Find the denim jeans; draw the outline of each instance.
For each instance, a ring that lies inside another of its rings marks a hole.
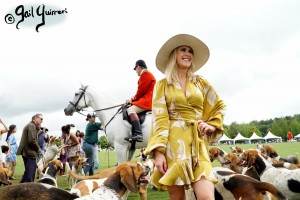
[[[86,175],[88,171],[90,176],[94,174],[94,159],[95,149],[93,144],[90,144],[84,141],[83,144],[82,148],[85,153],[86,158],[88,158],[88,161],[89,165],[84,167],[84,172]]]

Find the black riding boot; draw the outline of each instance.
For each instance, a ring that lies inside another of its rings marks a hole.
[[[143,142],[143,138],[142,131],[138,115],[135,113],[133,113],[129,115],[129,118],[132,124],[132,136],[130,137],[125,137],[124,140],[126,140],[130,142],[135,141],[139,142]]]

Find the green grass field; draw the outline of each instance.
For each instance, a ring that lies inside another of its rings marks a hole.
[[[271,145],[275,147],[277,151],[277,152],[281,157],[285,157],[288,155],[294,155],[300,153],[300,144],[299,142],[295,142],[293,143],[271,143]],[[116,159],[114,151],[103,151],[98,153],[100,164],[100,168],[96,170],[95,174],[96,173],[103,169],[114,166],[116,163]],[[158,191],[150,188],[153,188],[149,186],[148,191],[148,199],[150,200],[157,199],[164,200],[169,199],[168,197],[168,193],[165,191]],[[13,184],[17,184],[19,182],[24,171],[23,161],[21,157],[18,157],[16,170],[14,176],[17,180],[13,180]],[[59,188],[66,190],[69,190],[66,176],[62,177],[63,176],[58,176],[58,184]],[[139,194],[137,194],[131,193],[128,199],[131,200],[136,200],[140,199]],[[246,149],[252,148],[256,148],[256,144],[247,144],[243,145],[239,145]],[[220,148],[227,152],[230,152],[230,145],[221,145]],[[216,160],[213,164],[213,166],[220,166],[220,165]],[[137,160],[135,156],[133,160]],[[137,150],[135,155],[137,155],[138,151]]]

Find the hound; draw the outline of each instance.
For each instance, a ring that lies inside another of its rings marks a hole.
[[[242,174],[244,169],[243,164],[242,166],[242,162],[239,157],[237,153],[228,153],[224,158],[224,165],[228,166],[229,168],[230,169],[236,173]]]
[[[299,165],[299,161],[297,157],[298,156],[292,155],[291,155],[286,158],[281,158],[272,146],[268,144],[265,144],[261,145],[257,145],[257,150],[258,148],[261,152],[261,153],[266,155],[272,158],[273,158],[278,161],[293,163],[294,164]]]
[[[242,153],[246,151],[240,146],[231,146],[230,148],[232,153],[236,153],[239,157],[241,157]]]
[[[0,189],[0,200],[55,200],[73,200],[79,197],[66,191],[47,184],[32,182],[30,183],[24,183],[12,185]]]
[[[57,187],[57,174],[61,171],[63,170],[63,166],[60,160],[54,160],[50,162],[46,165],[45,171],[42,177],[36,182],[40,183],[43,183],[51,185],[55,187]]]
[[[9,180],[9,175],[8,177],[6,170],[5,172],[4,168],[0,168],[0,186],[2,186],[2,184],[6,186],[9,185],[11,185],[11,182]]]
[[[228,166],[224,166],[226,161],[225,159],[224,161],[224,157],[228,154],[225,151],[218,147],[212,147],[209,149],[209,153],[210,161],[213,162],[214,160],[218,160],[221,164],[224,167],[230,168]]]
[[[213,172],[215,176],[218,180],[218,182],[215,186],[215,199],[218,200],[235,200],[233,199],[240,200],[262,200],[270,197],[265,196],[269,193],[279,200],[286,200],[287,198],[273,185],[269,183],[259,181],[251,177],[244,175],[236,173],[229,169],[216,167],[218,168],[213,168]]]
[[[71,170],[72,170],[73,173],[78,175],[85,176],[83,168],[86,165],[88,165],[86,159],[87,158],[79,157],[74,163]],[[78,180],[72,177],[68,174],[68,179],[69,187],[72,188]]]
[[[260,177],[260,181],[267,182],[272,184],[277,188],[289,199],[300,199],[300,169],[290,170],[283,168],[276,168],[263,157],[259,151],[255,150],[248,150],[243,153],[242,158],[245,166],[251,167],[252,166],[254,167]]]
[[[75,194],[82,197],[78,199],[92,200],[95,199],[95,200],[106,199],[127,199],[130,192],[138,192],[138,186],[142,184],[148,184],[146,177],[150,170],[148,167],[144,167],[139,163],[131,161],[126,162],[122,163],[114,168],[111,175],[101,180],[91,182],[87,180],[80,182],[74,185],[74,186],[69,193]],[[83,194],[87,194],[88,193],[90,194],[83,196]],[[94,191],[91,194],[90,191]],[[103,184],[100,183],[103,181]],[[70,171],[70,175],[72,174]],[[81,185],[81,187],[78,186]]]
[[[40,179],[43,175],[43,170],[45,165],[51,161],[58,157],[57,155],[61,150],[63,147],[59,148],[58,147],[56,144],[57,138],[56,140],[56,136],[52,136],[49,142],[49,146],[47,148],[45,153],[41,159],[37,162],[37,171],[39,175],[39,177]]]

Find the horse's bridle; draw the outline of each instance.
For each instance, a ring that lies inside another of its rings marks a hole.
[[[88,86],[83,87],[85,88],[81,88],[79,89],[83,92],[81,92],[79,97],[75,103],[71,102],[72,101],[68,102],[75,108],[75,111],[81,113],[79,112],[83,109],[78,109],[77,106],[82,97],[84,97],[85,106],[88,107],[86,101],[85,96],[85,92]]]
[[[75,103],[71,102],[72,101],[68,102],[75,108],[75,111],[82,115],[85,115],[79,111],[83,111],[83,109],[78,109],[77,106],[82,97],[84,97],[85,106],[88,107],[87,103],[86,102],[85,93],[88,86],[83,87],[85,88],[80,88],[81,92],[82,91],[79,95],[79,97]],[[95,110],[93,110],[95,111],[93,112],[106,110],[114,108],[121,106],[125,105],[124,104],[120,104],[118,105],[109,107],[101,109]],[[106,127],[113,119],[118,113],[120,113],[122,106],[109,121],[105,126]]]

